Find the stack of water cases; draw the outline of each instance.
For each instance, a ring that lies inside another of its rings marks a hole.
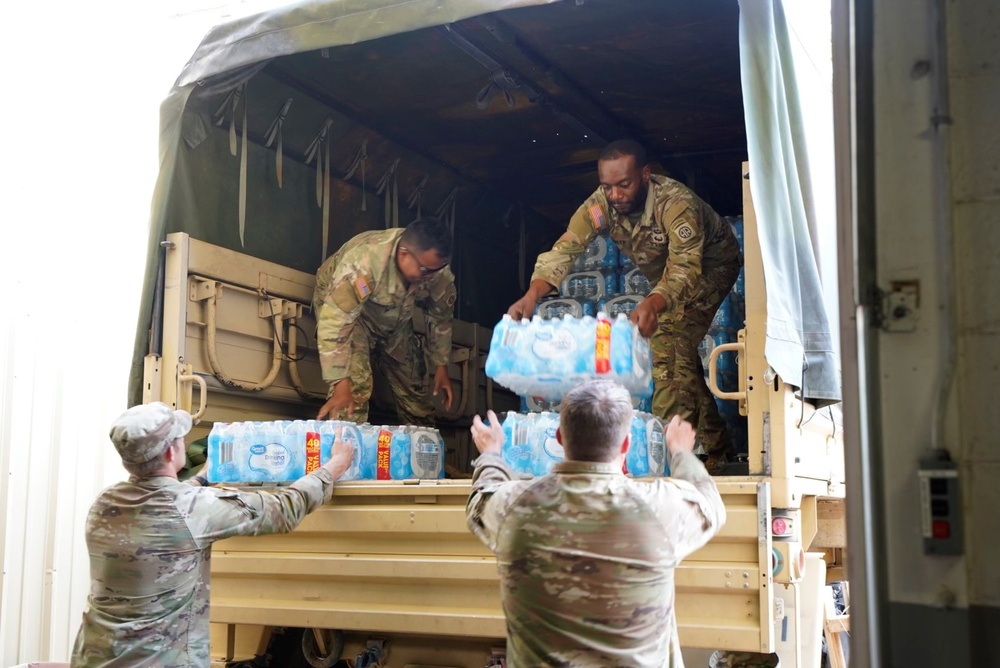
[[[565,460],[563,449],[556,438],[556,431],[559,425],[559,413],[543,411],[538,413],[524,413],[508,412],[502,424],[505,437],[502,455],[506,463],[518,474],[525,477],[545,475],[550,472],[555,463]],[[623,472],[632,477],[655,477],[669,474],[664,437],[664,425],[659,418],[644,412],[634,411],[630,435],[631,440],[624,465]]]
[[[383,426],[337,421],[297,420],[285,421],[215,423],[208,438],[208,480],[214,483],[260,483],[275,484],[292,482],[329,461],[332,447],[338,429],[342,429],[342,439],[354,448],[354,456],[348,470],[340,477],[339,481],[372,480],[435,479],[444,477],[445,444],[440,434],[435,428],[412,426]]]
[[[569,315],[576,318],[595,315],[599,312],[605,313],[610,321],[615,321],[618,314],[629,315],[650,290],[649,282],[634,266],[628,258],[607,235],[599,235],[588,244],[584,253],[578,256],[570,272],[561,283],[558,295],[542,299],[536,308],[535,315],[547,320]],[[538,395],[521,394],[521,409],[525,412],[537,412],[547,410],[558,410],[559,401]],[[633,393],[633,405],[639,410],[650,411],[650,398],[644,393]]]
[[[597,318],[587,316],[576,318],[566,315],[559,319],[542,320],[538,315],[529,320],[515,321],[505,314],[494,329],[485,369],[487,375],[503,386],[522,396],[538,397],[548,400],[557,400],[582,381],[594,378],[607,378],[617,380],[636,397],[649,398],[652,392],[651,357],[649,341],[638,334],[637,328],[621,313],[612,322],[600,313]]]
[[[708,372],[708,358],[714,348],[725,343],[736,342],[738,338],[738,331],[745,326],[745,287],[744,270],[742,268],[732,289],[720,306],[706,335],[699,348],[706,376]],[[746,417],[739,414],[738,402],[716,398],[717,405],[726,422],[734,445],[738,452],[744,453],[748,452],[748,443]],[[720,390],[727,392],[734,392],[739,390],[736,352],[721,352],[717,364],[717,379]],[[742,252],[744,248],[743,223],[742,217],[729,217],[725,219],[733,228],[736,235]]]

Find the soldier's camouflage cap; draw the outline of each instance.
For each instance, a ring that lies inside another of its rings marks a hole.
[[[186,435],[192,429],[192,417],[184,410],[173,410],[162,402],[153,402],[132,407],[117,418],[111,428],[110,437],[122,459],[126,463],[141,464],[160,456],[176,438]]]

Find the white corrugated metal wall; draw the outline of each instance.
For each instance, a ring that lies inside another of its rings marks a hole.
[[[126,390],[142,276],[150,200],[157,171],[158,110],[172,83],[208,28],[226,17],[285,3],[273,1],[172,0],[150,3],[99,0],[91,3],[16,3],[4,11],[8,36],[0,47],[8,78],[0,118],[4,132],[4,167],[0,171],[3,234],[0,240],[0,468],[0,668],[37,660],[68,661],[90,581],[82,524],[91,501],[103,487],[125,476],[106,433],[112,420],[126,407]]]

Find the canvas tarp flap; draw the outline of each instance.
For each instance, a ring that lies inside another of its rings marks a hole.
[[[813,205],[806,152],[806,131],[799,101],[790,41],[781,0],[740,0],[740,39],[741,73],[747,131],[751,190],[755,208],[767,290],[767,317],[765,355],[768,363],[785,382],[801,389],[802,396],[823,405],[841,400],[840,371],[824,303],[821,282],[810,234]]]
[[[176,86],[181,87],[213,75],[274,57],[341,45],[358,43],[391,35],[454,22],[474,16],[518,7],[547,4],[559,0],[308,0],[220,25],[209,32],[177,80]]]
[[[558,0],[307,0],[216,26],[209,32],[181,73],[160,110],[160,167],[151,208],[150,228],[144,284],[130,374],[128,404],[134,405],[142,402],[143,360],[146,355],[157,348],[155,312],[162,253],[160,245],[165,236],[168,203],[171,197],[183,135],[182,130],[186,106],[194,89],[200,85],[237,85],[270,59],[285,55],[365,41],[409,31],[446,24],[488,13],[519,7],[549,4]]]

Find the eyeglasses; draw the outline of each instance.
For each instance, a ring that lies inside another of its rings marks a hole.
[[[427,276],[439,272],[448,266],[448,261],[436,268],[429,268],[423,265],[412,251],[406,247],[402,246],[399,246],[400,249],[406,251],[413,259],[415,261],[422,276]]]

